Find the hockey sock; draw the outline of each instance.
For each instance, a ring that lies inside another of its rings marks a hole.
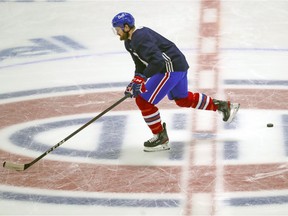
[[[150,103],[145,100],[140,96],[139,95],[136,99],[136,103],[141,112],[144,119],[144,120],[152,132],[153,134],[157,134],[161,132],[163,129],[161,122],[161,120],[160,113],[158,109],[155,105]]]
[[[212,98],[202,93],[196,93],[188,92],[188,96],[186,98],[178,99],[175,100],[176,104],[181,107],[191,107],[197,109],[207,110],[211,110],[215,111],[218,109],[217,105],[214,104]]]

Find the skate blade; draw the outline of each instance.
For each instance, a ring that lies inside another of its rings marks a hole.
[[[164,143],[166,144],[159,145],[155,147],[144,147],[144,152],[154,152],[163,151],[170,150],[170,148],[168,144],[169,143]]]
[[[240,104],[238,103],[231,103],[230,107],[231,106],[230,116],[227,121],[227,123],[231,123],[234,119],[240,107]]]

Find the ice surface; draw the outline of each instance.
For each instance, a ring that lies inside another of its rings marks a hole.
[[[133,75],[134,65],[123,45],[111,30],[111,19],[119,11],[128,11],[135,16],[137,26],[147,26],[156,30],[177,44],[189,60],[189,90],[206,93],[212,97],[240,102],[241,107],[235,121],[230,124],[225,124],[218,113],[180,108],[166,99],[159,104],[162,120],[166,122],[171,146],[171,151],[150,153],[143,152],[143,142],[152,136],[132,99],[128,99],[25,171],[18,172],[0,168],[0,215],[207,215],[288,215],[288,209],[288,72],[288,1],[194,0],[96,1],[65,0],[61,1],[12,1],[0,1],[0,139],[0,162],[29,163],[57,143],[87,122],[123,96],[123,91]],[[266,123],[274,123],[274,128],[267,128]]]

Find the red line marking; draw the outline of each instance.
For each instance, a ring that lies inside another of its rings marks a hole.
[[[78,114],[85,113],[94,113],[103,111],[107,107],[122,96],[123,94],[119,92],[113,92],[105,93],[91,93],[82,95],[78,94],[66,96],[53,97],[29,100],[3,104],[0,104],[0,112],[2,116],[0,119],[0,129],[12,125],[38,119],[49,118],[59,116]],[[232,101],[240,102],[241,106],[241,109],[280,109],[287,110],[287,101],[283,99],[288,98],[288,90],[282,89],[225,89],[225,93],[229,96]],[[134,102],[128,99],[114,109],[112,110],[134,110],[137,108]],[[167,109],[178,108],[173,101],[169,101],[168,99],[164,99],[159,106],[162,109]],[[208,89],[200,89],[201,92],[204,92],[208,95],[212,95],[215,91]],[[101,105],[97,104],[97,102],[103,102]]]
[[[69,162],[44,160],[23,172],[19,172],[2,169],[0,171],[0,184],[5,185],[55,190],[65,190],[95,192],[135,193],[181,193],[182,189],[181,184],[182,168],[178,166],[136,166],[93,164],[89,164]],[[268,175],[273,170],[279,170],[280,164],[253,164],[249,165],[226,165],[224,168],[224,184],[225,192],[244,191],[278,190],[287,189],[287,184],[288,172],[284,172],[280,175]],[[191,175],[189,183],[189,193],[214,193],[215,172],[216,166],[191,166],[189,172]],[[253,177],[258,177],[259,173],[268,173],[267,177],[253,181]],[[14,156],[9,159],[17,161],[17,157]],[[2,150],[0,153],[2,159],[3,154]]]
[[[85,191],[89,192],[138,193],[180,193],[181,175],[181,167],[177,166],[136,166],[89,164],[78,163],[76,167],[74,163],[44,160],[23,172],[18,172],[6,170],[1,170],[0,184],[5,185],[11,185],[15,186],[55,190]]]
[[[288,90],[286,89],[225,89],[225,94],[229,96],[232,101],[236,101],[240,103],[241,105],[241,109],[245,108],[250,109],[260,109],[287,110],[288,108],[288,103],[287,105],[288,97]]]
[[[239,165],[226,165],[224,171],[224,185],[225,191],[251,191],[272,190],[282,190],[288,188],[288,184],[287,182],[288,176],[287,163],[285,167],[285,163],[281,164],[261,164]]]
[[[199,36],[198,45],[198,51],[199,49],[198,57],[196,79],[195,88],[197,88],[199,92],[204,92],[209,95],[206,91],[199,91],[199,82],[201,82],[198,75],[203,71],[210,70],[214,75],[214,89],[209,89],[208,93],[212,91],[217,94],[219,82],[218,84],[219,69],[217,68],[218,62],[219,35],[220,13],[220,0],[202,0],[200,4]],[[206,192],[210,191],[213,200],[211,206],[210,215],[215,215],[215,203],[214,199],[215,185],[215,181],[217,172],[216,161],[216,145],[215,141],[212,141],[212,149],[213,165],[208,167],[204,167],[208,170],[200,170],[200,175],[202,179],[200,181],[204,180],[203,184],[206,186],[202,189]],[[189,172],[186,202],[185,215],[192,215],[192,203],[193,192],[196,192],[194,188],[197,186],[197,180],[194,175],[195,166],[193,166],[193,155],[194,153],[193,148],[197,143],[197,141],[192,141],[190,146],[189,163]],[[208,38],[214,37],[216,41],[215,48],[214,46],[215,53],[202,53],[203,40],[206,36]],[[204,23],[204,9],[215,9],[217,14],[217,21],[210,23]],[[215,119],[211,119],[211,124],[213,127],[210,132],[212,133],[216,133],[216,124]],[[196,127],[197,126],[193,125],[192,132],[196,132]],[[195,116],[193,116],[191,121],[196,122]],[[209,177],[204,178],[203,174],[207,174],[207,172]]]
[[[76,114],[85,113],[94,113],[102,111],[115,101],[124,95],[117,92],[110,92],[108,93],[92,93],[83,95],[79,94],[66,96],[52,97],[37,99],[22,101],[0,105],[0,111],[5,117],[0,119],[0,128],[6,127],[13,124],[25,122],[34,120],[38,119],[49,118],[56,116],[60,116]],[[133,104],[128,99],[114,109],[115,110],[122,110],[133,109]]]
[[[0,112],[2,116],[0,119],[0,129],[14,124],[22,123],[38,119],[51,118],[51,117],[69,115],[85,113],[93,113],[100,112],[107,108],[111,104],[120,98],[123,97],[123,93],[119,92],[98,92],[96,93],[82,94],[78,94],[66,96],[61,96],[44,98],[38,99],[26,100],[12,103],[0,104]],[[129,110],[133,110],[137,109],[134,99],[127,99],[119,105],[112,110],[114,111]],[[161,108],[176,108],[175,101],[168,101],[168,99],[164,99],[159,106]]]

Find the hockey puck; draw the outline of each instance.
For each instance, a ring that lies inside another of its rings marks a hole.
[[[267,126],[268,127],[272,127],[275,126],[271,123],[268,123]]]

